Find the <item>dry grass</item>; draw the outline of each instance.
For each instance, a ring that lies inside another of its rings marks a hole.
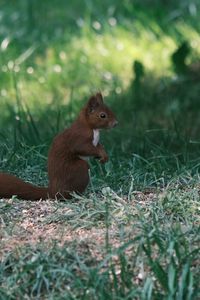
[[[133,223],[137,224],[137,217],[134,222],[134,216],[137,216],[139,212],[138,208],[143,209],[147,213],[149,205],[156,199],[157,195],[151,191],[141,192],[133,191],[130,199],[122,198],[109,189],[104,191],[104,196],[99,201],[98,207],[94,207],[94,203],[90,200],[88,202],[84,216],[85,220],[79,220],[79,209],[81,205],[80,200],[75,202],[60,202],[48,200],[46,201],[22,201],[15,199],[2,199],[0,203],[3,209],[0,215],[1,224],[0,235],[1,239],[0,250],[0,256],[1,258],[7,254],[18,249],[28,246],[34,247],[40,243],[45,244],[47,248],[56,245],[62,247],[67,243],[75,243],[78,245],[86,244],[94,256],[99,257],[105,252],[106,246],[106,235],[109,230],[109,242],[112,249],[119,247],[122,241],[119,224],[123,224],[123,242],[127,241],[139,232],[135,229],[134,234],[132,229]],[[109,196],[110,207],[112,206],[109,218],[109,225],[106,225],[106,220],[105,201],[107,196]],[[86,223],[91,216],[92,224],[89,220],[89,227]],[[131,222],[126,216],[133,218]],[[101,210],[98,216],[98,212],[101,206]],[[72,222],[75,218],[76,223]],[[92,219],[94,214],[96,218]],[[83,223],[86,224],[84,229]]]

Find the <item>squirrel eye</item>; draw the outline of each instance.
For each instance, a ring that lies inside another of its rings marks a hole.
[[[102,118],[106,118],[106,114],[105,113],[101,113],[100,116]]]

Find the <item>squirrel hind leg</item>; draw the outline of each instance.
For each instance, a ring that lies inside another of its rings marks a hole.
[[[58,178],[54,178],[50,181],[49,188],[50,198],[59,199],[59,200],[64,199],[71,199],[72,197],[72,193],[74,192],[78,194],[82,194],[85,190],[86,189],[89,182],[89,166],[87,162],[81,159],[77,159],[77,160],[68,165],[66,173],[67,174],[63,176]]]
[[[70,191],[77,192],[75,193],[81,194],[84,192],[87,187],[89,183],[90,178],[89,177],[89,167],[88,162],[82,159],[78,159],[76,162],[71,165],[68,179],[69,187]]]

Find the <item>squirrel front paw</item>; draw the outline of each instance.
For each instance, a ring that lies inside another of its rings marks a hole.
[[[100,163],[106,163],[108,160],[109,159],[107,154],[105,152],[104,155],[103,154],[100,158]]]

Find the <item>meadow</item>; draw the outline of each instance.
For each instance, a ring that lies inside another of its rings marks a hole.
[[[15,299],[117,299],[140,299],[145,300],[156,299],[200,299],[200,213],[200,141],[199,136],[200,120],[199,116],[200,74],[200,5],[198,0],[187,1],[129,0],[101,0],[50,1],[0,0],[0,170],[14,174],[29,182],[40,185],[47,185],[47,155],[52,140],[55,135],[71,124],[89,96],[97,91],[102,91],[106,102],[114,111],[119,121],[119,126],[110,131],[101,132],[101,140],[109,155],[109,162],[102,166],[95,159],[90,161],[91,183],[83,195],[74,195],[72,200],[60,201],[22,201],[14,196],[10,199],[0,199],[0,300]]]

